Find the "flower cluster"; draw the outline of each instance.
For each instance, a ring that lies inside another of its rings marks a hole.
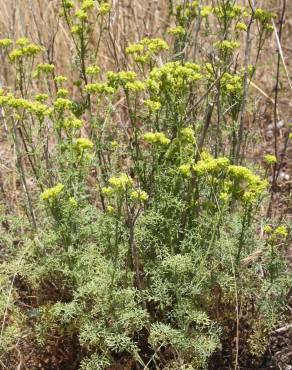
[[[147,85],[152,94],[158,96],[162,90],[172,93],[171,92],[176,94],[180,91],[186,88],[188,84],[192,84],[202,78],[202,76],[199,72],[201,67],[196,64],[188,62],[184,64],[178,62],[171,62],[167,63],[161,67],[155,67],[150,73],[150,75],[146,82]]]
[[[67,108],[67,110],[71,110],[73,108],[73,104],[71,100],[63,98],[57,98],[54,103],[55,110],[59,113],[61,113],[65,111]]]
[[[252,173],[252,171],[245,167],[236,165],[231,165],[228,158],[223,157],[215,158],[208,153],[204,151],[201,155],[201,159],[196,163],[187,163],[180,166],[179,170],[182,175],[186,177],[190,177],[192,173],[199,177],[212,176],[218,183],[219,179],[219,175],[222,174],[224,179],[222,187],[222,199],[225,200],[229,197],[228,193],[232,192],[235,197],[240,199],[247,203],[250,203],[256,200],[263,192],[267,186],[267,181],[259,179],[260,177]]]
[[[106,187],[103,187],[102,190],[103,194],[110,196],[111,195],[115,193],[119,193],[124,192],[129,188],[133,187],[133,180],[127,174],[123,173],[120,175],[115,177],[111,177],[108,181],[108,182],[110,186]]]
[[[16,62],[16,61],[25,57],[33,57],[43,51],[42,47],[33,43],[30,43],[28,39],[24,38],[21,38],[16,41],[17,48],[13,49],[9,55],[9,58],[11,62]]]
[[[55,187],[49,188],[43,191],[40,197],[41,197],[42,200],[46,201],[55,200],[62,191],[64,189],[64,185],[60,183],[58,183]]]
[[[142,202],[146,201],[149,197],[147,193],[146,192],[139,189],[137,190],[135,190],[131,192],[130,196],[132,200],[136,200]]]
[[[177,27],[172,27],[167,30],[167,33],[171,35],[177,36],[181,36],[185,35],[186,31],[184,27],[180,26],[175,26]]]
[[[99,6],[99,9],[98,10],[100,15],[104,16],[110,13],[111,9],[111,8],[110,4],[106,2],[102,2]]]
[[[231,20],[242,17],[246,17],[248,16],[248,12],[246,7],[236,5],[232,5],[232,4],[227,3],[223,5],[216,7],[213,8],[213,12],[218,18],[227,20]]]
[[[12,94],[9,94],[5,95],[1,95],[0,98],[0,105],[3,106],[5,105],[11,108],[16,109],[21,109],[30,113],[35,114],[38,118],[42,119],[46,116],[49,116],[52,112],[51,108],[50,108],[46,105],[42,104],[41,102],[37,101],[32,102],[22,98],[15,98]]]
[[[108,83],[90,83],[92,84],[87,84],[85,87],[85,91],[90,94],[111,95],[115,92],[115,89],[107,84]]]
[[[100,70],[99,66],[95,65],[93,65],[86,68],[86,74],[89,76],[94,76],[99,74]]]
[[[122,86],[124,87],[127,83],[135,81],[137,76],[135,72],[131,71],[121,71],[116,73],[111,71],[110,70],[107,74],[108,85],[112,87],[117,88],[118,86]]]
[[[135,81],[126,83],[125,88],[127,90],[135,92],[140,92],[145,90],[145,84],[142,82],[138,80]]]
[[[224,157],[214,158],[210,155],[207,153],[202,153],[202,159],[197,162],[192,168],[195,173],[199,176],[200,176],[208,174],[217,174],[221,171],[226,169],[229,165],[229,159]]]
[[[40,63],[42,64],[38,64],[36,68],[35,76],[39,78],[42,73],[44,74],[48,74],[52,72],[54,70],[54,66],[53,64],[45,63]]]
[[[138,63],[143,63],[141,64],[147,63],[152,60],[154,56],[155,56],[161,52],[169,49],[167,43],[163,40],[159,38],[151,39],[147,38],[143,38],[139,43],[133,44],[127,47],[126,50],[126,54],[131,55],[133,55],[134,60]]]
[[[190,127],[185,127],[187,128],[183,128],[180,132],[181,137],[184,142],[191,144],[195,144],[196,140],[195,138],[195,134],[194,130]]]
[[[260,22],[263,26],[265,29],[269,30],[272,25],[271,21],[276,15],[273,13],[267,11],[260,8],[257,8],[254,12],[254,18]]]
[[[68,117],[63,120],[61,126],[66,129],[72,130],[73,129],[77,130],[83,127],[84,123],[83,121],[73,116],[72,117]]]
[[[190,21],[196,17],[198,15],[199,9],[198,10],[199,2],[197,1],[192,1],[183,4],[177,5],[176,10],[176,16],[180,23],[184,23],[188,20],[190,20]]]
[[[229,73],[225,73],[222,77],[221,79],[221,83],[222,93],[232,100],[238,100],[242,97],[243,91],[243,77],[240,75],[233,75]]]
[[[264,162],[269,165],[273,165],[277,163],[277,158],[273,155],[268,154],[264,156]]]
[[[161,146],[167,145],[170,143],[170,139],[167,138],[164,133],[160,132],[154,132],[156,133],[150,132],[143,134],[143,138],[145,141],[154,145],[163,145]]]
[[[75,144],[77,149],[82,152],[85,150],[92,149],[94,145],[89,139],[85,138],[78,138]]]
[[[237,41],[227,40],[223,40],[221,41],[217,41],[214,45],[215,48],[226,54],[228,54],[232,53],[235,49],[239,47],[240,45]]]
[[[151,113],[159,111],[161,107],[161,103],[159,101],[149,100],[151,99],[147,99],[143,101],[145,102],[144,103],[148,108]]]
[[[231,179],[234,180],[238,187],[237,192],[242,195],[242,199],[248,203],[252,202],[258,198],[263,192],[267,188],[268,182],[265,180],[261,180],[260,177],[252,173],[248,168],[241,166],[235,165],[231,165],[228,169],[228,173]]]
[[[5,39],[0,39],[0,47],[6,48],[12,45],[13,43],[13,41],[12,40],[8,38],[3,38]]]
[[[57,97],[60,98],[65,98],[69,95],[69,91],[68,90],[64,88],[59,88],[61,89],[58,89],[57,93]]]

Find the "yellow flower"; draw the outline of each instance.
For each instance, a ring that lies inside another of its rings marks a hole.
[[[168,145],[170,143],[170,139],[167,138],[164,133],[160,132],[154,132],[156,133],[149,132],[147,133],[145,133],[143,137],[145,141],[146,141],[152,144],[164,145]]]
[[[132,191],[130,196],[132,200],[145,201],[149,198],[148,194],[146,192],[139,189],[138,190]]]
[[[191,175],[191,171],[192,165],[190,164],[184,164],[180,166],[179,169],[179,170],[184,177],[190,177]]]
[[[84,150],[88,149],[92,149],[94,145],[89,139],[85,138],[78,138],[76,141],[76,146],[83,151]]]
[[[108,15],[106,14],[110,13],[111,8],[110,4],[106,3],[102,3],[99,7],[99,13],[104,16],[104,15]]]
[[[166,31],[171,35],[173,35],[178,36],[176,35],[183,36],[186,32],[186,30],[181,26],[177,26],[175,27],[170,28]]]
[[[277,158],[273,155],[268,154],[264,156],[264,160],[266,164],[271,165],[273,165],[277,163]]]
[[[288,231],[286,227],[286,226],[283,225],[278,227],[274,230],[274,234],[277,236],[280,236],[286,238],[288,235]]]
[[[52,200],[57,198],[58,196],[62,191],[64,187],[64,185],[60,183],[58,183],[55,187],[49,188],[43,191],[43,192],[40,197],[41,197],[42,200],[47,201]]]
[[[123,173],[120,176],[116,177],[111,177],[108,181],[112,188],[118,191],[125,191],[128,187],[132,187],[133,183],[133,181],[127,174]]]

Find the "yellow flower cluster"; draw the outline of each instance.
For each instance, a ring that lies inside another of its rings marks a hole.
[[[269,183],[265,180],[261,180],[260,177],[252,173],[248,168],[241,166],[236,165],[232,165],[228,167],[228,173],[231,179],[235,180],[240,189],[244,191],[243,192],[242,199],[247,202],[251,202],[257,199],[263,192],[267,187]],[[241,189],[240,184],[242,187]]]
[[[67,77],[60,75],[58,76],[56,76],[54,80],[55,80],[56,83],[62,85],[62,83],[67,81]]]
[[[210,6],[206,5],[208,6],[203,6],[201,9],[200,13],[201,17],[205,18],[206,17],[211,14],[213,10],[212,6]]]
[[[123,192],[132,187],[133,185],[133,180],[127,174],[123,173],[120,175],[115,177],[111,177],[108,182],[110,186],[102,188],[102,193],[108,196],[113,195],[111,194]]]
[[[81,129],[79,128],[83,127],[84,123],[82,120],[75,118],[77,117],[72,116],[64,119],[61,126],[65,128],[66,129]]]
[[[64,112],[66,109],[71,110],[73,107],[73,103],[69,99],[61,98],[57,98],[54,103],[55,110],[59,113]]]
[[[109,4],[105,2],[104,2],[100,4],[99,9],[99,14],[103,16],[104,16],[110,13],[111,9],[111,8],[110,4]]]
[[[88,149],[92,149],[94,145],[89,139],[85,138],[78,138],[76,141],[76,146],[78,150],[83,151]]]
[[[48,116],[52,113],[52,109],[38,101],[32,102],[22,98],[15,98],[12,94],[8,94],[6,95],[1,95],[0,98],[0,104],[1,106],[5,106],[5,105],[11,108],[18,109],[22,109],[30,113],[36,114],[40,119],[44,118],[44,116]]]
[[[238,99],[242,96],[243,92],[243,79],[241,75],[234,75],[227,73],[226,73],[222,76],[221,80],[221,84],[222,92],[228,96]]]
[[[164,133],[160,132],[154,132],[156,133],[150,132],[143,134],[143,139],[147,142],[155,145],[163,145],[161,146],[167,145],[170,143],[170,139],[167,138]]]
[[[130,45],[126,48],[126,54],[131,55],[133,55],[134,60],[138,63],[143,63],[141,64],[147,63],[156,55],[161,52],[169,49],[167,43],[163,40],[159,38],[149,39],[151,38],[144,38],[138,43]]]
[[[176,13],[177,19],[181,22],[183,22],[189,19],[191,20],[191,19],[195,18],[198,14],[198,8],[199,2],[197,1],[191,1],[186,3],[178,5],[177,5],[176,9]]]
[[[90,94],[94,94],[109,95],[113,94],[115,91],[115,89],[107,84],[105,83],[90,83],[92,84],[87,84],[85,87],[85,91]]]
[[[188,62],[188,63],[183,64],[177,61],[178,62],[171,62],[167,63],[161,67],[157,67],[153,68],[148,79],[147,79],[146,83],[150,91],[155,95],[159,95],[162,90],[175,93],[185,88],[189,84],[191,84],[201,79],[203,75],[199,74],[200,68],[197,64]]]
[[[53,64],[45,63],[40,63],[42,64],[38,64],[36,68],[36,73],[38,77],[41,73],[47,74],[51,73],[54,69],[54,65]]]
[[[235,27],[235,29],[241,31],[245,31],[247,30],[247,26],[246,24],[242,22],[238,22]]]
[[[49,95],[43,93],[39,93],[41,94],[37,94],[35,97],[35,100],[42,103],[42,102],[46,101],[49,97]]]
[[[89,76],[94,76],[99,74],[100,70],[99,66],[95,65],[93,65],[86,68],[86,74]]]
[[[95,8],[94,7],[94,0],[83,0],[82,3],[81,9],[85,11],[91,9]]]
[[[229,4],[231,5],[225,4],[223,5],[225,6],[221,6],[215,7],[213,8],[213,12],[218,18],[222,19],[226,19],[230,20],[241,17],[241,16],[245,17],[248,16],[248,12],[246,7],[235,5]]]
[[[183,128],[180,132],[181,137],[183,140],[184,141],[191,144],[195,144],[196,140],[195,138],[195,134],[194,130],[190,127],[185,127],[187,128]]]
[[[40,197],[41,197],[42,200],[46,201],[55,200],[62,191],[64,187],[64,185],[60,183],[58,183],[55,187],[49,188],[43,191]]]
[[[263,229],[265,233],[266,233],[271,235],[270,240],[274,240],[276,238],[287,238],[288,234],[289,234],[288,231],[287,227],[285,225],[281,225],[274,229],[269,225],[264,225]]]
[[[271,165],[273,165],[277,163],[277,158],[273,155],[268,154],[264,156],[264,160],[266,164]]]
[[[216,174],[223,170],[225,170],[229,165],[229,159],[224,157],[214,158],[210,155],[206,153],[203,153],[202,156],[203,159],[199,160],[192,168],[195,173],[199,176],[200,176],[208,174]]]
[[[132,82],[127,82],[125,86],[126,89],[130,91],[136,92],[140,92],[145,90],[145,84],[142,82],[137,80]]]
[[[16,44],[18,47],[11,51],[10,55],[9,53],[9,58],[11,62],[15,62],[20,59],[24,57],[32,57],[38,54],[43,51],[43,48],[38,45],[31,43],[25,38],[21,38],[16,41]]]
[[[175,27],[169,28],[167,31],[168,34],[176,36],[181,36],[185,35],[186,31],[182,26],[177,26]]]
[[[222,192],[219,199],[226,201],[228,198],[231,192],[245,202],[249,203],[254,201],[261,195],[268,185],[267,181],[259,179],[260,177],[252,173],[252,171],[245,167],[236,165],[230,165],[229,159],[224,157],[214,158],[207,152],[203,152],[200,160],[196,163],[187,163],[180,166],[179,170],[183,176],[190,177],[192,173],[200,177],[208,175],[216,176],[215,180],[219,180],[217,178],[219,174],[224,174],[224,181],[222,185]]]
[[[147,193],[146,192],[139,189],[137,190],[135,190],[131,192],[130,196],[132,200],[135,200],[143,202],[147,200],[149,197]]]
[[[239,47],[240,45],[238,42],[230,40],[221,40],[223,41],[219,41],[214,44],[214,47],[225,53],[232,53],[235,49]]]
[[[66,98],[68,96],[69,92],[67,89],[61,88],[59,89],[58,89],[57,93],[57,97],[60,98]]]
[[[146,99],[144,102],[144,103],[148,108],[151,113],[155,112],[160,110],[161,106],[161,103],[157,101],[149,100],[151,99]]]
[[[121,71],[116,73],[111,71],[110,70],[107,74],[108,83],[111,87],[115,87],[116,88],[119,86],[125,86],[127,83],[135,81],[137,76],[135,72],[131,71]]]
[[[14,42],[10,39],[6,38],[2,39],[0,39],[0,47],[5,47],[3,48],[11,46],[13,43]]]

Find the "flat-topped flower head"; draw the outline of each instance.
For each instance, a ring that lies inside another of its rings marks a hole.
[[[192,171],[191,172],[192,168],[192,164],[190,163],[186,164],[184,164],[180,166],[179,165],[179,170],[181,174],[185,177],[191,177]]]
[[[86,74],[89,76],[93,76],[98,75],[100,71],[100,67],[96,65],[93,65],[86,68]]]
[[[111,86],[110,86],[106,83],[90,83],[92,84],[87,84],[85,87],[85,91],[90,94],[111,95],[115,92],[115,89]]]
[[[54,107],[56,111],[60,113],[65,111],[66,110],[71,110],[73,108],[73,104],[71,100],[64,98],[59,97],[55,100],[54,105]]]
[[[87,11],[85,10],[93,9],[94,7],[94,0],[83,0],[82,3],[82,10]]]
[[[288,230],[286,226],[282,225],[280,226],[278,226],[274,231],[275,236],[286,238],[288,235]]]
[[[148,99],[144,101],[144,103],[148,108],[151,113],[159,111],[161,107],[161,103],[157,101],[153,101],[153,100]]]
[[[101,3],[98,10],[100,15],[104,16],[110,13],[111,9],[111,5],[108,3],[104,2],[102,3]]]
[[[126,54],[131,55],[132,55],[135,61],[142,64],[146,63],[152,60],[157,55],[161,52],[169,49],[167,43],[163,40],[159,38],[144,38],[138,43],[130,45],[126,48]]]
[[[5,48],[10,46],[14,43],[13,42],[12,40],[8,38],[3,38],[5,39],[0,39],[0,47],[1,47]]]
[[[85,150],[92,149],[94,145],[91,140],[90,140],[86,138],[78,138],[76,141],[76,146],[79,150],[83,151]]]
[[[62,183],[58,183],[57,185],[51,188],[49,188],[43,191],[40,197],[41,197],[42,200],[46,201],[55,200],[62,191],[64,189],[64,185]]]
[[[269,165],[273,165],[277,163],[277,159],[276,156],[268,154],[264,156],[264,162]]]
[[[143,139],[147,142],[153,144],[160,145],[165,146],[163,145],[167,145],[170,143],[170,139],[167,138],[164,133],[160,132],[154,132],[156,133],[150,132],[143,134]]]
[[[193,170],[196,174],[200,176],[208,174],[215,174],[227,169],[229,165],[229,159],[225,157],[213,158],[210,154],[206,153],[202,153],[201,158],[194,166],[193,164]]]
[[[115,177],[111,177],[108,181],[112,188],[118,191],[124,191],[128,188],[129,188],[133,186],[133,180],[125,173],[123,173],[119,176]]]
[[[139,189],[137,190],[135,190],[131,192],[130,196],[132,200],[137,200],[142,202],[146,201],[149,197],[147,193],[146,192]]]
[[[190,127],[185,127],[187,128],[183,128],[180,133],[183,140],[188,143],[193,144],[196,142],[195,135],[195,134],[194,130]]]
[[[172,27],[167,30],[167,33],[171,35],[177,36],[181,36],[185,35],[186,31],[182,26],[175,26],[177,27]]]

